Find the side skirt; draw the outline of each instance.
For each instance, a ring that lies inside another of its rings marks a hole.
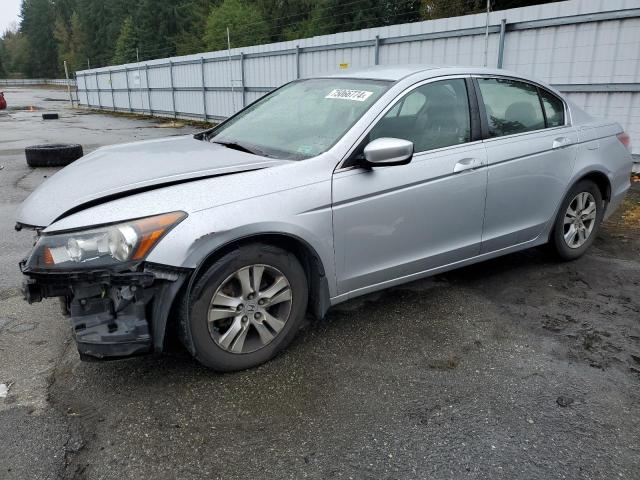
[[[400,277],[387,281],[350,291],[330,299],[332,306],[353,298],[370,293],[424,278],[455,269],[512,253],[541,245],[546,243],[548,239],[548,231],[536,238],[516,245],[478,255],[470,258],[431,269]]]

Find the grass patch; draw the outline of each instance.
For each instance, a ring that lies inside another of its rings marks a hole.
[[[80,110],[87,111],[98,114],[104,114],[124,118],[139,120],[149,120],[157,122],[159,128],[181,128],[185,126],[191,126],[206,129],[216,126],[219,123],[200,121],[202,120],[178,119],[174,119],[170,117],[163,117],[124,111],[117,111],[78,107]]]
[[[622,212],[623,212],[620,219],[620,223],[629,228],[640,229],[640,192],[631,190],[625,198],[621,208]]]

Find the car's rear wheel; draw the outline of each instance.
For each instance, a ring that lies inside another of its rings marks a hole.
[[[270,359],[290,343],[301,325],[307,307],[308,291],[306,275],[297,258],[292,254],[279,248],[262,244],[244,245],[220,258],[201,276],[192,289],[192,293],[184,305],[186,309],[181,316],[182,337],[196,359],[205,365],[219,371],[233,371],[253,367]]]
[[[563,201],[554,225],[553,235],[550,243],[560,258],[566,260],[573,260],[583,255],[593,242],[604,213],[604,204],[601,193],[597,185],[589,180],[582,180],[571,189]]]

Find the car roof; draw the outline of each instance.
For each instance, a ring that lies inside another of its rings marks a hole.
[[[340,78],[355,78],[396,81],[413,74],[439,67],[427,65],[394,65],[392,66],[373,66],[371,67],[351,69],[328,75],[325,77]]]
[[[527,77],[517,73],[501,69],[473,66],[458,66],[415,64],[407,64],[403,65],[393,65],[377,66],[348,70],[325,76],[331,78],[356,78],[382,80],[393,81],[397,81],[413,75],[421,73],[424,78],[436,77],[438,76],[468,74],[503,75],[526,79]]]

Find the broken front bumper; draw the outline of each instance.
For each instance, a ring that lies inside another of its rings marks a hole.
[[[119,358],[162,350],[168,317],[175,297],[189,274],[189,270],[150,264],[139,265],[132,271],[95,270],[91,271],[49,272],[28,270],[23,261],[20,268],[27,277],[23,289],[25,300],[32,303],[47,297],[60,297],[64,314],[70,317],[72,329],[79,353],[83,359],[96,359]]]

